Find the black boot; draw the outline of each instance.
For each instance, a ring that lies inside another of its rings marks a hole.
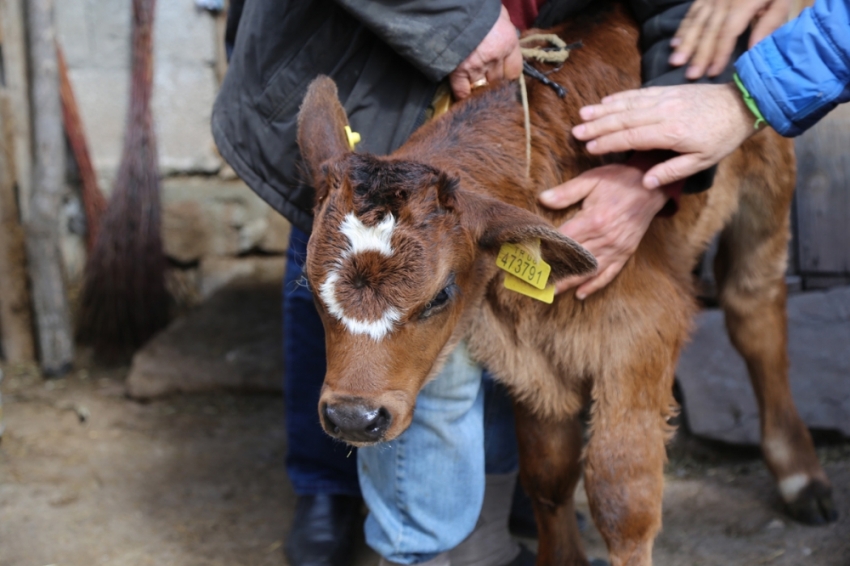
[[[321,495],[298,496],[291,530],[286,541],[285,553],[290,566],[346,566],[350,564],[358,527],[362,526],[361,498],[343,495]]]

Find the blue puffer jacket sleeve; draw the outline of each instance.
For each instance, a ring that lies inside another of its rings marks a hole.
[[[816,0],[812,8],[808,8],[796,19],[783,26],[738,59],[735,65],[740,78],[755,100],[766,120],[777,132],[788,137],[798,135],[810,127],[838,104],[850,100],[850,0]]]

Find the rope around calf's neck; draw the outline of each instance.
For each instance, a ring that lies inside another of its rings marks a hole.
[[[521,52],[524,59],[535,59],[543,63],[562,64],[568,59],[571,49],[560,37],[554,34],[532,34],[520,39]],[[530,178],[531,162],[531,135],[530,114],[525,74],[529,74],[549,86],[553,87],[562,99],[566,94],[566,89],[548,79],[545,75],[532,67],[524,61],[524,70],[519,79],[521,98],[523,110],[526,144],[526,178]],[[523,47],[531,42],[545,41],[555,46],[555,48]]]

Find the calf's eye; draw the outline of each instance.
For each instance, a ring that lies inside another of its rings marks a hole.
[[[444,305],[448,301],[449,297],[448,291],[444,287],[426,306],[426,310],[432,309]]]
[[[421,318],[426,318],[437,312],[445,305],[446,305],[451,297],[451,284],[445,287],[426,304],[421,315]]]

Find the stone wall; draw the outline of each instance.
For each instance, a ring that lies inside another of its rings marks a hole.
[[[193,172],[212,173],[221,168],[221,161],[215,150],[209,127],[211,110],[217,88],[216,63],[218,25],[210,13],[196,9],[192,0],[165,0],[158,2],[154,35],[155,79],[153,109],[159,146],[161,167],[164,174]],[[55,2],[55,9],[59,40],[66,54],[71,82],[75,90],[95,166],[106,191],[120,160],[130,77],[131,2],[127,0],[75,0]]]
[[[168,284],[180,303],[195,304],[235,279],[281,280],[290,225],[238,180],[225,180],[217,175],[223,166],[210,133],[210,115],[220,79],[222,17],[196,8],[194,0],[159,0],[154,33],[154,83],[153,110],[162,176],[163,238],[166,253],[173,265]],[[131,0],[65,0],[54,3],[58,36],[65,53],[72,82],[101,188],[108,194],[120,161],[129,92],[131,47]],[[72,191],[67,198],[62,245],[68,279],[72,286],[79,282],[85,261],[84,224],[79,196]]]
[[[192,304],[210,297],[214,292],[237,279],[281,282],[290,228],[289,223],[266,204],[240,181],[224,181],[214,178],[197,178],[187,177],[167,179],[163,185],[163,238],[166,254],[175,266],[172,272],[172,291],[182,303]]]

